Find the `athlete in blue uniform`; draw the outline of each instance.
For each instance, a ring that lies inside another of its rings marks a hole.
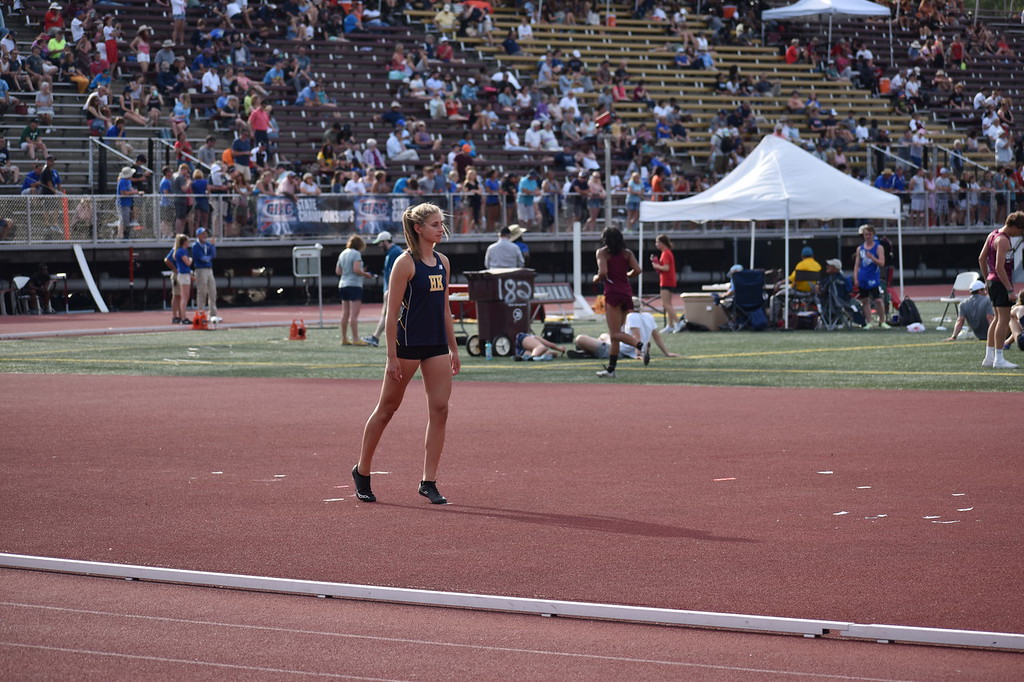
[[[449,260],[433,249],[448,233],[441,208],[425,202],[409,209],[403,214],[403,230],[408,248],[395,262],[389,282],[385,331],[387,342],[387,365],[378,404],[365,425],[359,461],[352,471],[358,500],[376,502],[370,483],[371,462],[386,427],[400,406],[407,386],[419,368],[422,376],[428,403],[428,422],[426,430],[424,468],[418,492],[434,504],[446,504],[447,500],[436,489],[436,474],[444,443],[452,378],[461,369],[448,298]]]

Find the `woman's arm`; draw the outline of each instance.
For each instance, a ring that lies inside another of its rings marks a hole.
[[[1005,262],[1007,249],[1009,248],[1009,237],[1005,240],[1000,239],[995,242],[995,253],[996,273],[1000,281],[1004,286],[1011,298],[1013,294],[1013,287],[1012,282],[1008,277],[1004,268],[999,265]]]
[[[989,239],[986,239],[979,256],[979,268],[981,272],[981,278],[983,281],[987,279],[988,273],[988,260],[987,256],[989,248]]]
[[[594,276],[593,281],[597,283],[603,282],[607,276],[607,252],[605,247],[599,248],[596,253],[596,259],[598,268],[598,272]]]
[[[632,251],[627,249],[625,252],[630,269],[627,273],[627,277],[632,278],[637,276],[643,271],[639,264]]]
[[[360,254],[360,258],[354,262],[353,267],[353,272],[357,275],[368,278],[374,277],[372,274],[364,270],[363,266],[363,262]]]
[[[395,262],[391,272],[389,283],[385,327],[386,348],[387,354],[386,377],[399,382],[402,378],[401,368],[397,355],[397,335],[398,321],[402,307],[402,303],[408,283],[415,274],[415,265],[411,256],[407,253],[403,253]]]

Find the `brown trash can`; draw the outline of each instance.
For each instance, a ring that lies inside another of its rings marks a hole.
[[[476,304],[479,333],[477,341],[480,348],[488,342],[492,342],[494,355],[505,356],[512,353],[516,334],[530,331],[530,306],[534,290],[535,271],[527,268],[509,268],[466,272],[470,300]],[[467,346],[470,353],[476,355],[475,350],[468,341]]]

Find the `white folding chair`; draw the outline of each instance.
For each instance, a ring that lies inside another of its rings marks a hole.
[[[29,297],[27,293],[23,293],[22,290],[31,278],[24,276],[14,276],[12,280],[14,286],[16,303],[12,312],[26,314],[30,314],[30,310]]]
[[[976,272],[962,272],[957,275],[955,279],[949,296],[940,298],[940,302],[946,304],[941,318],[938,324],[939,328],[943,326],[946,315],[950,306],[954,306],[957,317],[959,305],[970,296],[970,287],[972,283],[979,280],[981,276]]]

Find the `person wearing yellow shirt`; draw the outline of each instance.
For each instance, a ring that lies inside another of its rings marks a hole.
[[[806,246],[802,249],[801,256],[802,260],[798,262],[789,277],[789,282],[795,291],[806,293],[810,293],[813,289],[813,282],[807,281],[796,281],[796,272],[803,271],[819,273],[822,271],[822,266],[814,258],[814,253],[812,247]]]
[[[814,291],[815,281],[797,281],[797,272],[804,272],[821,273],[823,267],[815,260],[813,249],[809,246],[804,246],[801,252],[801,259],[796,265],[793,272],[788,276],[789,296],[790,300],[808,297]],[[776,292],[772,295],[770,303],[771,321],[781,326],[782,320],[782,309],[785,304],[786,292],[786,287],[782,286],[777,288]]]

